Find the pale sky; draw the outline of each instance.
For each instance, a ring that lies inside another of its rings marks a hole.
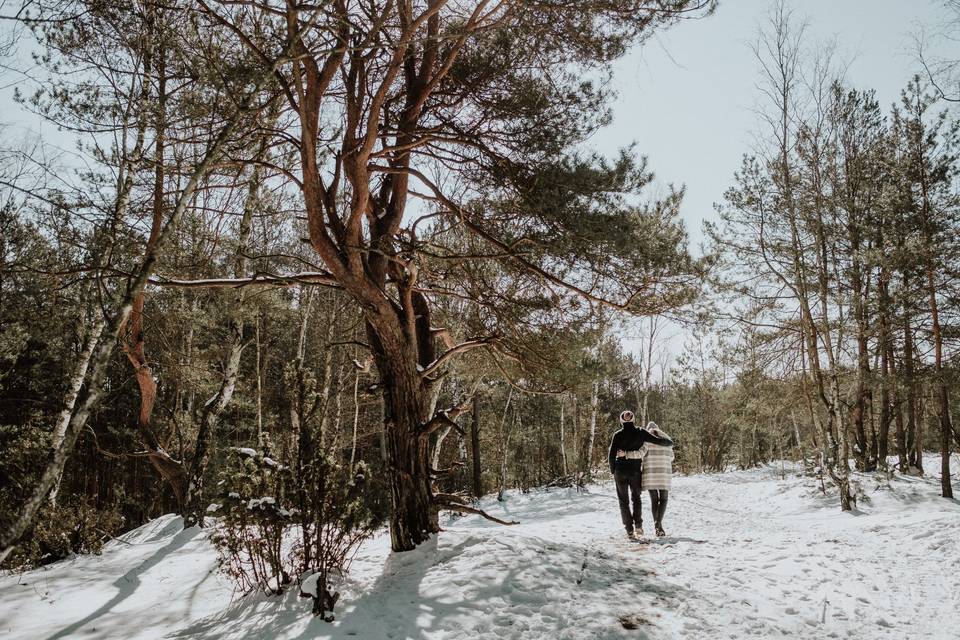
[[[706,19],[685,21],[662,33],[618,62],[613,83],[619,95],[615,105],[613,125],[595,135],[592,146],[610,154],[626,142],[637,141],[637,151],[649,157],[650,167],[662,183],[686,184],[687,191],[682,213],[694,247],[703,242],[702,221],[717,218],[712,205],[721,201],[745,152],[750,152],[758,125],[754,108],[759,105],[758,65],[749,44],[757,39],[758,30],[776,4],[774,0],[721,0],[718,10]],[[912,75],[921,70],[914,51],[914,35],[922,29],[932,32],[941,29],[948,15],[941,0],[794,0],[788,4],[798,17],[806,17],[808,44],[836,39],[839,58],[848,63],[846,82],[858,89],[875,89],[881,106],[888,109]],[[667,346],[676,354],[682,347],[683,335],[674,335]],[[945,51],[941,45],[939,53],[960,59],[960,51]],[[628,350],[636,350],[640,344],[626,339]]]

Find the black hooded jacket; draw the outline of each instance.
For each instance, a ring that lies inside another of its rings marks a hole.
[[[645,429],[637,428],[634,422],[624,423],[622,428],[615,433],[612,439],[608,456],[611,473],[617,471],[628,472],[640,472],[642,468],[642,460],[638,459],[615,458],[617,450],[630,451],[638,451],[646,441],[658,445],[673,446],[673,441],[668,438],[660,438],[653,435]]]

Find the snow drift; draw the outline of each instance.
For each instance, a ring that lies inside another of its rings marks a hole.
[[[203,530],[182,528],[181,519],[168,515],[110,542],[100,556],[75,557],[31,572],[0,577],[0,634],[7,638],[346,638],[489,639],[706,638],[960,638],[960,503],[937,497],[938,477],[886,479],[878,474],[855,474],[866,496],[855,513],[840,513],[834,496],[823,496],[809,479],[773,466],[746,471],[676,478],[666,519],[668,538],[635,545],[622,538],[612,486],[510,495],[504,503],[488,500],[483,506],[495,515],[522,521],[519,526],[503,527],[475,517],[449,518],[440,537],[410,553],[390,555],[388,536],[381,534],[363,546],[340,590],[343,594],[332,625],[309,616],[309,603],[292,592],[280,597],[236,597],[231,583],[217,571],[217,557]]]

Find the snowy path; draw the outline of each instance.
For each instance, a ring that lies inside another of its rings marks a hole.
[[[229,583],[215,572],[215,554],[197,530],[180,531],[176,518],[159,519],[109,545],[102,556],[76,558],[19,576],[0,577],[0,636],[7,638],[234,638],[485,639],[720,638],[960,638],[960,503],[938,499],[936,478],[901,478],[880,490],[872,476],[862,479],[870,499],[857,515],[839,513],[833,500],[818,495],[810,478],[781,477],[775,468],[675,479],[666,524],[671,538],[638,545],[623,539],[611,486],[594,486],[586,493],[564,490],[510,496],[506,503],[486,502],[489,511],[522,521],[519,526],[501,527],[475,517],[451,519],[439,539],[411,553],[389,556],[384,535],[368,543],[356,560],[333,626],[310,618],[307,604],[296,597],[233,599]]]

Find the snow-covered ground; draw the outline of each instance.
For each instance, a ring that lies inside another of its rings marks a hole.
[[[231,583],[216,571],[216,554],[198,529],[183,531],[177,517],[160,518],[108,544],[101,556],[77,557],[25,574],[0,576],[0,638],[183,638],[230,639],[278,638],[439,639],[767,638],[960,639],[960,503],[939,498],[937,477],[894,479],[889,485],[873,476],[858,476],[868,497],[854,514],[839,512],[835,499],[820,495],[813,481],[769,467],[750,471],[676,478],[665,523],[670,537],[640,545],[623,540],[612,486],[599,484],[584,492],[565,490],[512,495],[503,505],[490,500],[483,505],[495,515],[521,520],[521,525],[505,528],[473,516],[448,520],[440,538],[410,553],[390,555],[385,534],[364,545],[345,584],[333,625],[310,617],[308,603],[291,594],[278,598],[234,598]],[[931,456],[927,470],[939,469]]]

